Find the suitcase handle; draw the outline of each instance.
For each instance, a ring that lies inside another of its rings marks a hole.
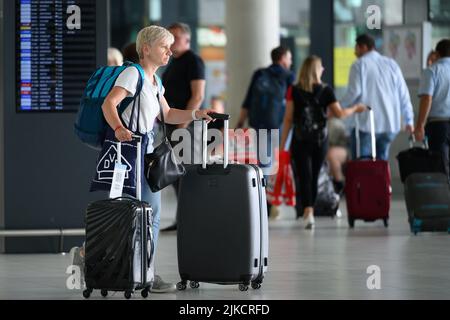
[[[231,116],[227,114],[213,113],[209,113],[208,115],[212,118],[216,120],[220,120],[229,121],[231,117]]]
[[[415,138],[414,134],[411,134],[409,138],[410,149],[411,148],[413,148],[415,143],[417,142]],[[423,148],[427,150],[429,149],[428,137],[426,136],[425,135],[423,142],[422,140],[423,146]]]
[[[375,127],[375,123],[373,111],[372,107],[368,106],[367,107],[369,114],[371,133],[371,145],[372,159],[375,160],[377,155],[376,152],[376,142]],[[355,127],[356,145],[357,158],[358,160],[361,156],[361,147],[359,130],[360,128],[359,117],[357,114],[355,117]]]
[[[224,120],[224,162],[223,160],[224,169],[227,169],[229,162],[229,125],[230,115],[224,114],[212,113],[208,115],[212,118],[218,120]],[[208,143],[207,134],[207,123],[205,119],[202,119],[202,168],[205,169],[207,168],[207,141]]]
[[[142,137],[138,135],[132,135],[132,139],[136,141],[137,141],[137,149],[136,170],[136,175],[137,179],[136,184],[136,196],[139,201],[143,200],[142,199],[141,182],[141,149]],[[121,165],[121,150],[122,144],[119,140],[119,142],[117,142],[117,163]]]

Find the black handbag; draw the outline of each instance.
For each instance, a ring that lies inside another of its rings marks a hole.
[[[157,147],[155,149],[153,153],[144,155],[144,173],[147,181],[152,192],[157,192],[174,183],[186,173],[184,166],[177,159],[167,136],[166,126],[163,111],[160,103],[160,113],[162,122],[164,137],[163,142]],[[159,93],[156,97],[159,103]]]

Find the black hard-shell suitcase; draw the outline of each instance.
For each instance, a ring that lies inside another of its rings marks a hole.
[[[262,171],[257,165],[228,164],[228,122],[229,116],[225,116],[225,136],[224,159],[223,164],[206,165],[206,147],[207,138],[205,121],[203,125],[203,158],[202,165],[193,165],[187,168],[187,172],[180,182],[177,217],[178,223],[177,237],[179,273],[182,281],[177,284],[178,290],[185,290],[189,280],[191,288],[199,288],[199,282],[222,284],[239,284],[240,291],[247,291],[249,284],[254,289],[260,289],[268,264],[268,227],[265,183]]]
[[[89,298],[94,289],[99,289],[104,297],[108,295],[108,291],[123,291],[125,298],[129,299],[135,290],[141,290],[142,297],[147,298],[154,279],[154,251],[152,227],[152,207],[147,203],[133,198],[121,197],[123,198],[110,199],[93,202],[88,206],[86,214],[85,273],[86,289],[83,293],[84,298]],[[141,199],[140,181],[142,175],[137,175],[137,198]],[[141,142],[138,142],[138,149],[137,159],[140,159]],[[137,161],[137,172],[141,172],[141,162]],[[121,149],[119,146],[117,159],[121,159]]]
[[[427,140],[424,139],[423,148],[419,147],[414,147],[414,136],[410,136],[410,148],[399,153],[397,156],[401,180],[404,184],[409,175],[415,173],[426,173],[439,172],[443,173],[446,172],[444,164],[441,153],[435,151],[429,150]]]
[[[415,234],[426,231],[450,232],[450,188],[446,174],[440,173],[415,173],[408,176],[405,183],[405,197],[411,231]]]

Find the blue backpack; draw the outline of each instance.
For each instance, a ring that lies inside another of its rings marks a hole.
[[[286,77],[278,75],[266,68],[259,70],[259,74],[254,81],[254,82],[251,94],[251,103],[249,113],[249,123],[252,128],[259,129],[278,129],[281,127],[284,115],[285,107],[285,95],[287,86]]]
[[[145,73],[142,67],[138,64],[134,64],[127,62],[123,66],[113,67],[101,67],[96,70],[89,80],[82,96],[80,106],[74,126],[74,130],[77,137],[85,144],[97,150],[101,149],[105,138],[108,125],[103,115],[102,106],[105,99],[113,88],[118,77],[127,67],[134,67],[138,69],[140,76],[135,96],[124,99],[118,107],[119,116],[122,114],[130,103],[136,100],[142,90],[145,77]],[[155,74],[159,89],[162,86],[161,81]]]

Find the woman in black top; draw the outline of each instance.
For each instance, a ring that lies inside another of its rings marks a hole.
[[[302,215],[307,229],[311,229],[314,225],[314,206],[317,195],[319,173],[326,157],[328,137],[327,132],[327,114],[340,118],[366,111],[366,106],[359,104],[346,109],[342,109],[332,89],[320,81],[324,70],[320,57],[310,56],[304,62],[299,72],[298,83],[288,89],[286,110],[283,127],[281,146],[285,145],[289,132],[294,124],[294,137],[291,150],[298,182],[297,187],[297,219]]]

